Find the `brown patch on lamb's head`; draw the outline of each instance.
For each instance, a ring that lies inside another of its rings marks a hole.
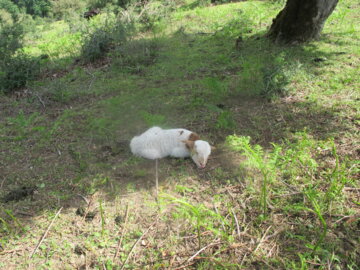
[[[188,140],[191,141],[195,141],[200,139],[200,136],[197,134],[192,132],[189,137]]]
[[[191,140],[184,140],[186,141],[182,141],[184,142],[186,146],[190,151],[194,149],[194,147],[195,141]]]

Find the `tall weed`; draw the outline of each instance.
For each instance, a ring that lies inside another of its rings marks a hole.
[[[250,141],[250,137],[245,137],[229,136],[227,139],[228,144],[230,144],[232,148],[243,153],[248,159],[247,162],[248,165],[255,168],[259,170],[262,176],[261,190],[260,203],[263,214],[266,215],[268,211],[268,207],[267,205],[269,189],[269,184],[273,183],[276,179],[276,164],[279,158],[281,147],[274,145],[273,152],[266,156],[263,149],[260,145],[251,146]]]
[[[333,140],[323,141],[317,141],[305,132],[300,132],[295,134],[293,141],[287,140],[279,145],[273,144],[271,149],[266,153],[260,145],[251,145],[249,137],[228,136],[227,141],[231,148],[244,154],[247,158],[246,165],[250,168],[254,168],[258,170],[262,177],[262,183],[260,193],[260,205],[264,214],[268,212],[267,203],[269,199],[269,194],[280,194],[277,198],[281,198],[283,194],[296,193],[304,198],[301,200],[273,200],[271,205],[284,209],[293,213],[297,213],[305,211],[315,214],[320,224],[319,229],[320,232],[315,244],[305,244],[312,249],[312,255],[316,252],[326,237],[328,228],[324,215],[329,214],[342,207],[340,203],[343,199],[342,192],[345,185],[351,182],[350,177],[352,171],[348,169],[350,167],[346,160],[341,162],[337,154],[336,147]],[[332,209],[333,202],[338,202],[337,208]]]
[[[203,229],[208,230],[212,232],[216,235],[220,235],[228,240],[229,236],[228,232],[226,232],[221,228],[220,224],[224,224],[227,225],[223,228],[229,227],[228,221],[222,216],[218,213],[208,208],[201,204],[195,205],[191,203],[184,198],[177,198],[172,196],[168,194],[162,194],[160,197],[163,203],[168,204],[175,204],[177,211],[173,213],[174,218],[178,218],[185,219],[189,220],[192,225],[193,225],[197,235],[199,248],[202,246],[201,233]]]

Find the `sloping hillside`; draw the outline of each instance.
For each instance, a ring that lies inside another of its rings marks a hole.
[[[343,0],[327,22],[321,39],[302,46],[277,47],[264,37],[273,17],[282,9],[281,1],[251,1],[214,5],[205,4],[201,1],[186,1],[175,8],[166,10],[153,22],[151,10],[161,10],[157,1],[147,12],[148,20],[137,21],[133,29],[118,30],[124,23],[123,17],[131,18],[130,10],[118,15],[106,11],[89,21],[60,21],[37,26],[38,31],[27,34],[25,52],[34,56],[47,55],[42,58],[40,78],[11,93],[0,95],[0,268],[9,269],[359,269],[360,262],[359,101],[360,27],[358,23],[360,7],[356,0]],[[196,132],[216,147],[205,169],[199,170],[191,160],[167,158],[159,161],[160,197],[155,197],[155,162],[131,156],[128,140],[155,124],[167,128],[182,127]],[[89,27],[89,43],[105,38],[102,32],[112,36],[106,54],[95,61],[87,61],[80,27]]]

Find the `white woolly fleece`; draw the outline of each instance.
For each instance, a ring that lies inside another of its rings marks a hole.
[[[200,140],[196,140],[188,147],[185,142],[188,141],[193,132],[185,129],[171,129],[165,130],[158,127],[152,127],[140,135],[133,138],[130,143],[130,147],[133,154],[139,156],[150,159],[159,159],[168,156],[183,158],[192,156],[191,157],[198,167],[203,168],[205,167],[208,158],[211,152],[211,147],[208,142]]]

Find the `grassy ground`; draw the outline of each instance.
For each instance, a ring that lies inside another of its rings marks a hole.
[[[263,37],[282,5],[266,1],[250,1],[212,6],[203,6],[201,1],[188,2],[165,19],[154,24],[151,31],[140,34],[109,53],[106,58],[93,64],[69,64],[79,53],[78,35],[63,22],[55,24],[31,40],[26,52],[36,55],[48,54],[49,58],[43,67],[44,78],[9,96],[0,96],[0,199],[0,269],[119,269],[123,266],[131,269],[359,269],[360,192],[359,187],[359,55],[359,4],[355,1],[342,1],[327,22],[321,39],[299,47],[276,47]],[[156,201],[154,190],[155,162],[133,157],[127,147],[131,137],[154,125],[187,128],[196,132],[216,146],[206,169],[198,170],[190,160],[164,159],[160,161],[160,195]],[[52,226],[32,258],[32,253],[52,221]]]

